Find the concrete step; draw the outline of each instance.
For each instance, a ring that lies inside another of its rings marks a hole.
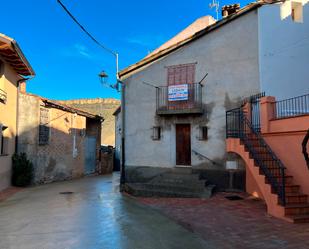
[[[184,186],[188,186],[205,185],[205,181],[199,180],[199,175],[197,174],[184,174],[168,173],[164,173],[152,179],[149,183],[156,184],[172,184],[176,185],[176,184]]]
[[[178,187],[160,185],[142,184],[132,184],[128,183],[130,184],[126,184],[126,191],[134,196],[143,197],[164,197],[177,198],[175,197],[182,198],[210,198],[212,194],[214,188],[213,184],[212,186],[208,186],[203,189],[185,188],[184,186],[181,190],[181,187],[177,186]]]
[[[308,201],[308,196],[303,194],[295,193],[289,193],[287,194],[286,195],[286,203],[289,204],[306,204]],[[278,204],[280,205],[281,202],[279,198],[278,199]]]
[[[287,204],[285,207],[285,216],[289,216],[302,215],[309,215],[309,204],[307,203],[305,204]]]
[[[303,223],[309,223],[309,215],[295,215],[293,216],[286,216],[286,219],[291,222],[294,223],[298,224]]]
[[[187,192],[185,191],[194,192],[200,192],[204,191],[206,187],[204,184],[196,185],[183,185],[173,184],[159,183],[155,184],[149,183],[143,183],[144,187],[148,189],[158,189],[173,190],[179,192]]]

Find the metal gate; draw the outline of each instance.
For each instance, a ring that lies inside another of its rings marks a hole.
[[[84,172],[86,175],[89,174],[95,173],[96,165],[96,138],[94,137],[86,137],[84,147],[85,145],[85,165]]]
[[[265,92],[264,92],[254,95],[251,96],[245,100],[245,102],[249,102],[251,107],[251,122],[252,126],[255,131],[260,133],[261,132],[260,115],[260,99],[263,97],[265,97]]]

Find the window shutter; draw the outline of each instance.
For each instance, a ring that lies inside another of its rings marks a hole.
[[[186,65],[181,65],[168,67],[168,85],[187,84],[191,84],[195,83],[195,64],[184,64]]]

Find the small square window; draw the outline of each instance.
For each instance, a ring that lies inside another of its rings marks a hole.
[[[303,6],[301,2],[292,2],[291,5],[291,16],[293,21],[296,22],[302,23],[303,21]]]
[[[153,131],[152,140],[160,140],[161,138],[161,127],[153,127]]]
[[[208,127],[206,126],[200,126],[199,129],[199,140],[204,141],[208,139]]]

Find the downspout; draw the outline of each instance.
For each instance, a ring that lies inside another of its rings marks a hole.
[[[126,179],[125,168],[125,85],[122,81],[121,84],[122,88],[121,95],[121,160],[121,170],[120,187],[120,191],[124,191],[124,187]]]
[[[15,144],[15,153],[19,153],[18,149],[18,144],[19,138],[18,140],[19,134],[19,127],[18,129],[19,123],[19,104],[20,88],[20,84],[21,82],[25,82],[25,83],[29,80],[33,79],[34,77],[35,76],[31,76],[28,78],[22,78],[18,80],[17,81],[17,88],[16,105],[17,105],[16,112],[16,127]]]

